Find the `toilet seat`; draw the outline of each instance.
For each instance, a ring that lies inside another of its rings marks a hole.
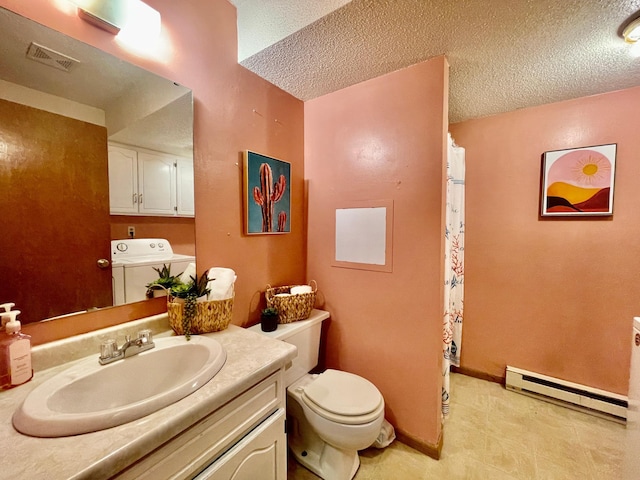
[[[376,387],[366,379],[350,373],[329,369],[303,388],[301,398],[310,409],[319,415],[331,421],[349,425],[359,425],[368,423],[377,419],[384,412],[384,402],[382,396]]]

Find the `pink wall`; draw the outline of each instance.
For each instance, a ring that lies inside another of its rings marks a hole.
[[[118,44],[113,36],[82,21],[73,12],[64,12],[57,7],[69,2],[44,0],[0,0],[0,5],[27,17],[189,87],[194,91],[194,133],[196,217],[196,253],[200,272],[213,265],[234,268],[238,274],[233,323],[241,324],[257,321],[261,293],[267,284],[287,284],[304,282],[306,269],[303,203],[303,144],[304,104],[237,64],[236,10],[227,0],[192,0],[188,2],[177,2],[173,0],[146,0],[162,14],[163,32],[173,48],[164,60],[141,57],[128,52]],[[242,223],[242,173],[241,152],[248,148],[292,163],[291,187],[293,208],[291,214],[292,233],[285,235],[244,237]]]
[[[308,183],[308,276],[318,281],[321,305],[332,314],[327,341],[327,366],[353,372],[371,380],[381,391],[386,401],[388,418],[400,432],[431,448],[438,444],[440,432],[442,305],[441,281],[442,254],[441,245],[442,215],[443,153],[447,120],[448,67],[445,59],[440,57],[429,61],[359,84],[305,103],[305,170]],[[381,199],[394,201],[393,254],[393,273],[386,273],[333,267],[335,209],[355,202]]]
[[[466,236],[465,321],[463,329],[462,367],[502,377],[507,364],[622,394],[627,392],[632,316],[638,314],[638,293],[640,289],[640,216],[640,163],[636,160],[640,145],[637,128],[637,106],[640,102],[640,87],[628,90],[526,109],[452,125],[451,130],[457,143],[466,148],[467,177],[466,182],[467,208]],[[546,151],[608,143],[618,144],[615,180],[614,216],[607,218],[539,219],[541,155]]]

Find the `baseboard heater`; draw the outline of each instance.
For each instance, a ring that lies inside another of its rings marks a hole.
[[[507,365],[506,372],[506,388],[514,391],[573,408],[596,414],[616,417],[618,419],[626,420],[628,403],[627,397],[613,393],[574,383],[532,372],[513,367]]]

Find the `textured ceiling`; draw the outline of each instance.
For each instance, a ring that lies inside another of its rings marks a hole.
[[[310,24],[351,1],[352,0],[316,0],[312,1],[286,0],[229,0],[238,8],[238,30],[242,33],[242,37],[238,44],[238,59],[241,61]]]
[[[354,0],[334,11],[241,61],[242,65],[301,100],[308,100],[410,65],[444,54],[450,63],[449,117],[451,123],[526,107],[606,92],[640,85],[640,52],[623,41],[619,34],[622,25],[640,10],[639,0]],[[239,19],[245,15],[265,0],[232,0],[238,7]],[[265,16],[264,25],[278,25],[265,17],[287,15],[286,7],[267,11],[263,8],[258,13]],[[245,32],[239,20],[239,44],[258,32]],[[291,4],[316,3],[311,1],[289,0]]]

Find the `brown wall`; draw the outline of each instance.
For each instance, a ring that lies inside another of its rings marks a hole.
[[[22,313],[20,320],[25,324],[65,313],[112,305],[111,271],[99,269],[96,262],[101,258],[109,258],[109,246],[104,240],[109,234],[109,206],[107,154],[106,149],[107,136],[105,128],[8,101],[0,100],[0,191],[0,208],[3,226],[0,236],[0,271],[5,279],[0,297],[0,303],[13,302]]]
[[[78,18],[70,4],[45,0],[0,0],[0,5],[191,88],[194,94],[194,153],[196,212],[196,254],[200,272],[211,266],[232,267],[238,274],[233,323],[245,324],[257,321],[260,301],[266,284],[282,284],[299,283],[305,281],[306,253],[303,207],[303,103],[238,65],[237,58],[236,10],[227,0],[192,0],[188,2],[176,2],[172,0],[147,0],[148,4],[158,10],[162,16],[163,38],[168,46],[159,58],[129,53],[113,36],[86,23]],[[243,235],[242,218],[242,170],[241,153],[248,148],[292,163],[292,233],[285,235],[247,237]]]
[[[309,185],[308,276],[318,281],[322,306],[332,314],[327,341],[327,366],[357,373],[369,379],[381,390],[386,402],[386,416],[403,434],[433,450],[439,441],[440,429],[442,330],[442,205],[444,154],[447,124],[448,66],[444,56],[305,102],[305,170]],[[393,271],[389,273],[333,267],[335,208],[350,207],[352,202],[393,200]]]
[[[506,364],[621,394],[627,393],[632,317],[639,314],[637,295],[640,290],[640,163],[637,158],[640,145],[635,119],[640,101],[640,87],[627,90],[521,110],[453,125],[451,131],[457,143],[466,148],[466,190],[467,194],[465,308],[461,362],[463,367],[498,376],[504,376]],[[613,215],[607,218],[539,218],[541,155],[546,151],[595,145],[618,143]]]

